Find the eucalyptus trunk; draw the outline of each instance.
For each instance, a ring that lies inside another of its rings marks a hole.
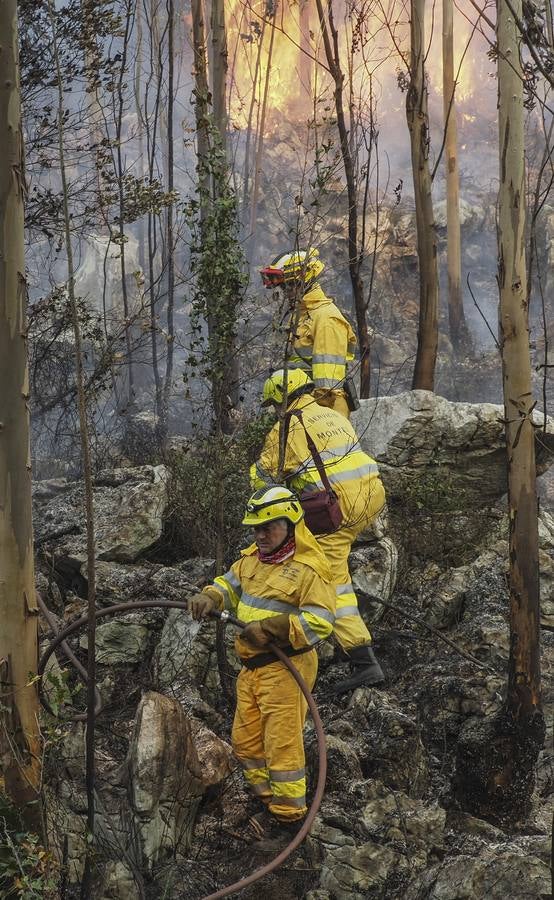
[[[411,0],[410,29],[411,36],[409,74],[409,83],[406,100],[406,116],[410,135],[412,167],[416,216],[417,248],[419,264],[419,320],[416,359],[412,384],[413,389],[434,390],[434,380],[438,343],[438,307],[439,293],[438,270],[438,251],[431,190],[432,184],[429,162],[429,145],[428,94],[424,70],[425,48],[425,31],[424,26],[425,0]]]
[[[0,142],[3,162],[0,171],[0,518],[0,670],[1,693],[0,714],[0,773],[6,792],[20,810],[28,827],[38,832],[41,828],[40,797],[41,763],[37,687],[32,678],[37,669],[37,634],[38,612],[35,594],[31,497],[31,482],[25,267],[24,250],[24,162],[20,112],[20,94],[16,0],[4,0],[0,5]]]
[[[370,340],[367,313],[368,302],[364,296],[364,286],[361,271],[365,248],[359,236],[359,209],[357,183],[351,137],[346,120],[344,104],[344,73],[341,66],[338,31],[334,21],[332,3],[328,4],[326,17],[321,0],[316,0],[316,7],[320,24],[326,60],[334,83],[334,101],[341,154],[345,175],[348,204],[348,266],[356,314],[357,334],[361,360],[360,365],[360,396],[367,399],[370,395]]]
[[[502,365],[508,469],[508,494],[510,534],[510,650],[506,712],[513,729],[516,745],[540,748],[544,726],[541,708],[538,535],[534,430],[532,419],[533,400],[529,346],[529,315],[525,248],[526,192],[524,152],[524,133],[523,76],[520,55],[521,36],[505,0],[498,0],[497,33],[499,54],[498,67],[499,148],[500,152],[498,224],[498,279],[500,295],[499,330]],[[521,0],[510,0],[517,15],[522,18]],[[533,779],[531,760],[528,778]]]
[[[483,721],[479,726],[464,728],[457,745],[456,777],[458,800],[472,813],[498,822],[505,827],[526,816],[534,789],[536,762],[544,741],[545,727],[541,706],[538,535],[534,432],[532,417],[534,402],[532,394],[525,245],[525,195],[523,78],[520,55],[521,36],[506,0],[497,0],[499,146],[498,247],[499,337],[502,366],[508,480],[510,641],[507,694],[500,713]],[[509,0],[515,14],[521,18],[521,0]]]
[[[443,96],[447,198],[447,259],[449,327],[452,344],[456,350],[462,350],[468,347],[469,337],[464,311],[461,278],[461,236],[459,206],[459,176],[457,142],[457,125],[455,95],[453,29],[453,0],[442,0],[443,16],[442,46],[443,62]]]

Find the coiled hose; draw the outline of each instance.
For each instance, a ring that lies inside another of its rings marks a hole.
[[[317,706],[308,686],[289,658],[275,644],[269,644],[268,648],[282,661],[298,684],[308,704],[314,723],[317,740],[319,758],[317,782],[313,799],[301,829],[284,849],[271,861],[244,878],[214,893],[205,896],[202,900],[218,900],[242,890],[278,868],[297,849],[309,832],[322,800],[325,787],[327,768],[327,757],[324,731]],[[61,646],[70,661],[76,668],[81,678],[86,681],[86,671],[78,661],[66,643],[66,639],[86,626],[89,616],[82,616],[61,630],[47,646],[40,659],[37,674],[42,677],[49,657]],[[187,601],[135,601],[113,605],[96,611],[97,618],[151,608],[175,608],[187,611]],[[226,613],[214,611],[211,615],[242,629],[246,624]],[[52,714],[54,714],[44,695],[41,677],[39,683],[39,694],[42,705]],[[52,627],[54,627],[53,620],[47,614],[48,610],[41,601],[41,609]],[[101,712],[102,708],[97,696],[96,713]]]

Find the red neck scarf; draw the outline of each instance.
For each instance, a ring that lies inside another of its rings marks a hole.
[[[258,549],[257,553],[259,561],[269,564],[275,564],[283,562],[293,556],[296,548],[294,536],[292,536],[284,542],[285,543],[270,553],[264,554]]]

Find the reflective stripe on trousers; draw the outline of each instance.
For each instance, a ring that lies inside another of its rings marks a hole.
[[[237,705],[232,732],[232,743],[235,754],[243,766],[246,780],[255,793],[267,804],[272,814],[283,820],[295,820],[303,817],[307,810],[305,799],[306,788],[304,747],[302,732],[307,709],[307,704],[298,686],[288,670],[280,663],[273,663],[253,670],[242,669],[237,680]],[[313,651],[294,657],[291,661],[311,688],[317,673],[317,653]]]

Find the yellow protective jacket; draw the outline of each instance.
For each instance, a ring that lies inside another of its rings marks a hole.
[[[215,599],[220,610],[225,608],[246,624],[274,617],[279,632],[287,635],[287,639],[276,643],[288,643],[295,649],[309,648],[331,635],[335,619],[336,597],[328,562],[302,520],[295,528],[296,549],[293,557],[276,564],[263,563],[258,559],[256,543],[242,551],[241,558],[233,564],[228,572],[215,578],[213,584],[203,590]],[[257,650],[238,637],[235,646],[239,657],[248,658],[265,651]]]
[[[355,335],[350,324],[332,300],[325,295],[319,285],[315,285],[302,299],[293,348],[288,364],[290,368],[302,368],[311,376],[317,389],[339,390],[346,375],[346,364],[354,358],[354,351],[357,343]]]
[[[367,516],[368,522],[378,510],[372,508],[368,499],[379,492],[372,490],[372,483],[379,482],[379,473],[376,461],[362,450],[353,427],[345,417],[330,408],[320,406],[311,395],[305,394],[294,400],[288,410],[302,410],[303,421],[320,454],[331,486],[338,496],[343,515],[347,523],[354,516],[358,518]],[[288,486],[298,494],[305,490],[322,490],[324,486],[308,447],[304,429],[296,416],[292,416],[286,443],[283,474]],[[251,488],[256,489],[276,482],[279,456],[279,423],[276,423],[267,436],[260,458],[250,469]]]

